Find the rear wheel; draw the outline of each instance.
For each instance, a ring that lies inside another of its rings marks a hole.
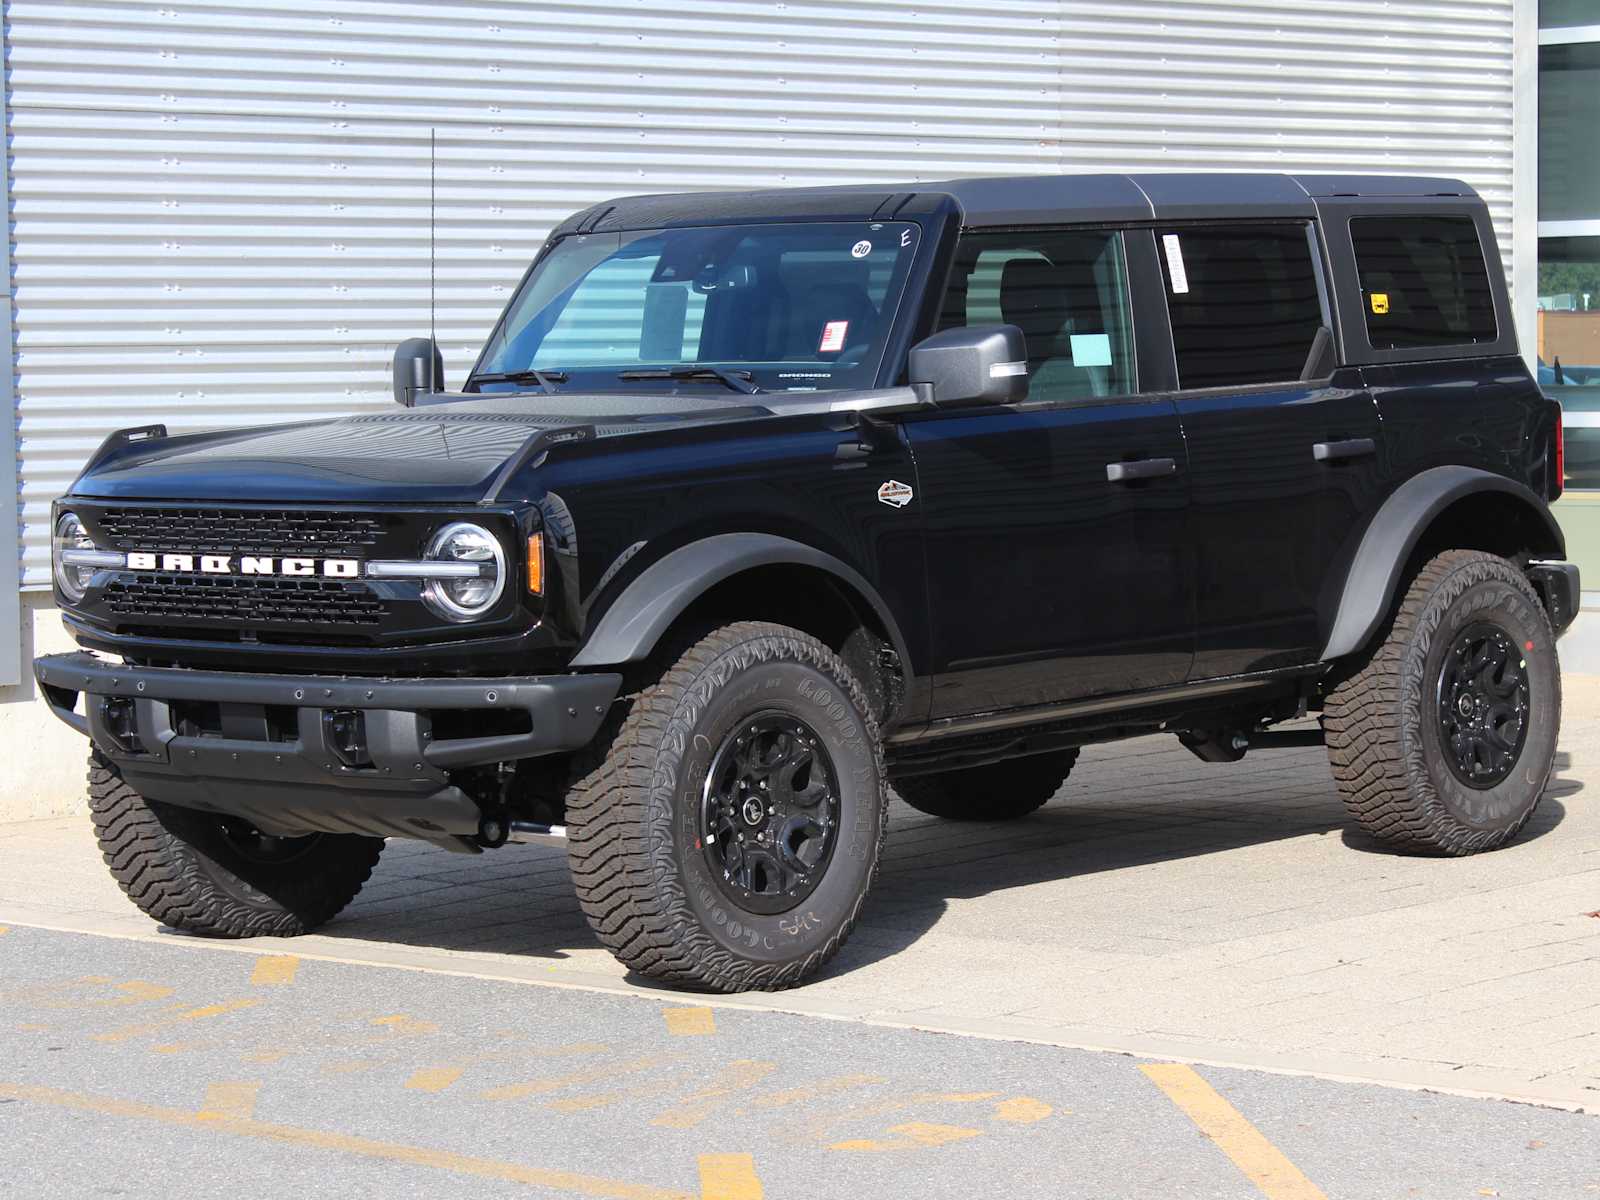
[[[778,625],[741,621],[711,631],[668,654],[598,743],[597,752],[568,794],[569,861],[581,906],[599,939],[629,968],[657,980],[723,991],[788,988],[814,973],[836,952],[853,927],[878,866],[886,827],[886,796],[876,727],[864,690],[837,656],[810,636]]]
[[[172,928],[219,937],[290,936],[308,932],[332,918],[353,899],[370,875],[385,844],[381,838],[323,833],[285,839],[263,835],[245,822],[147,799],[121,777],[115,766],[96,751],[90,751],[89,805],[102,855],[125,894],[146,914]]]
[[[908,805],[922,812],[947,819],[970,821],[1007,821],[1027,816],[1045,804],[1062,786],[1080,754],[1075,748],[965,768],[893,779],[893,788]]]
[[[1496,848],[1513,839],[1536,809],[1552,770],[1561,714],[1561,682],[1552,629],[1536,594],[1520,571],[1508,561],[1482,552],[1457,550],[1440,554],[1417,572],[1383,639],[1353,675],[1342,681],[1326,700],[1324,722],[1332,771],[1356,823],[1385,844],[1407,852],[1459,855]]]

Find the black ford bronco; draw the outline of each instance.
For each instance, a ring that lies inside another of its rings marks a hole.
[[[1519,358],[1494,235],[1482,200],[1454,180],[1373,177],[1162,174],[960,180],[911,186],[637,197],[595,205],[552,232],[457,394],[446,392],[434,343],[414,338],[395,354],[396,411],[256,429],[169,436],[160,425],[112,434],[53,512],[55,599],[83,652],[39,658],[35,674],[56,713],[91,738],[90,807],[107,863],[134,903],[170,927],[225,936],[301,933],[350,903],[391,836],[474,854],[517,840],[564,844],[581,905],[600,940],[641,975],[714,989],[778,988],[802,981],[835,953],[855,922],[883,852],[889,787],[920,811],[973,822],[1024,818],[1059,790],[1084,745],[1167,730],[1210,763],[1275,746],[1324,743],[1355,822],[1403,852],[1462,854],[1505,845],[1527,821],[1550,777],[1562,706],[1555,640],[1572,620],[1580,586],[1547,505],[1562,489],[1561,416]]]

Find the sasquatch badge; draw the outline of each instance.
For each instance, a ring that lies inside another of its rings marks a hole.
[[[887,505],[898,508],[903,508],[913,500],[913,489],[908,485],[902,482],[894,480],[889,480],[880,485],[877,495],[879,501]]]

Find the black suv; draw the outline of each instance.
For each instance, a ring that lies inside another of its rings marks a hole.
[[[850,932],[881,858],[890,785],[916,809],[961,821],[1023,818],[1058,791],[1084,745],[1168,730],[1205,761],[1233,761],[1251,749],[1323,742],[1355,821],[1400,851],[1461,854],[1505,845],[1530,817],[1551,773],[1562,704],[1555,640],[1573,618],[1579,582],[1547,505],[1562,489],[1561,416],[1519,358],[1493,232],[1482,200],[1454,180],[1373,177],[1162,174],[973,179],[927,185],[624,198],[579,212],[550,235],[458,393],[445,393],[435,344],[414,338],[395,354],[396,410],[305,424],[171,436],[160,426],[112,434],[54,510],[56,599],[83,652],[38,659],[35,672],[54,711],[92,739],[89,801],[107,863],[135,904],[168,926],[224,936],[301,933],[350,902],[391,836],[473,855],[515,840],[565,844],[581,904],[599,939],[642,975],[715,989],[783,988],[817,971]]]

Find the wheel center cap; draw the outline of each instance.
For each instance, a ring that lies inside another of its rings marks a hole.
[[[757,797],[751,796],[745,799],[742,806],[741,813],[745,823],[753,827],[762,823],[765,815],[765,810],[761,801]]]
[[[1473,715],[1475,708],[1474,702],[1471,696],[1463,693],[1458,699],[1457,704],[1458,711],[1462,717],[1469,717]]]

